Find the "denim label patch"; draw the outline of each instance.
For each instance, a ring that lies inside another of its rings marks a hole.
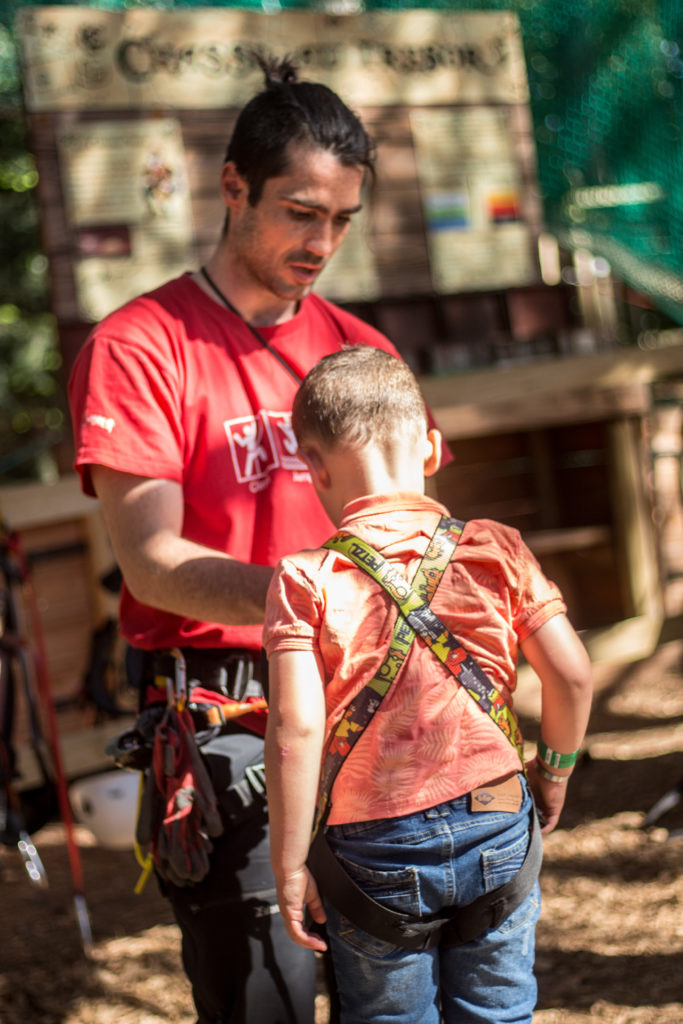
[[[522,786],[519,778],[517,774],[501,782],[477,788],[470,793],[471,807],[472,812],[489,812],[496,811],[519,812],[522,802]]]

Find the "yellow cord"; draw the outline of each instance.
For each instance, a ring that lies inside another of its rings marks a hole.
[[[134,892],[137,896],[141,894],[150,875],[154,865],[153,857],[150,850],[145,855],[138,841],[136,835],[134,839],[134,848],[136,860],[143,870],[142,871],[134,888]],[[137,812],[136,819],[139,817],[144,787],[144,772],[139,773],[139,782],[137,804]]]

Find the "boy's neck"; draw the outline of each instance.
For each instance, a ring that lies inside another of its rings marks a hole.
[[[356,499],[372,495],[386,495],[406,492],[424,494],[424,472],[422,459],[415,457],[411,451],[387,451],[370,444],[360,448],[334,448],[327,451],[327,467],[330,477],[329,500],[336,514],[332,517],[337,526],[341,520],[344,507]]]

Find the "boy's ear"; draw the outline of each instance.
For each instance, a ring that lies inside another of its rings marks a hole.
[[[318,491],[323,491],[329,488],[330,484],[330,476],[324,460],[320,451],[315,445],[306,445],[302,448],[299,448],[298,453],[300,457],[304,460],[310,472],[314,488]]]
[[[438,429],[434,428],[428,431],[427,436],[425,449],[424,472],[425,477],[432,476],[439,468],[441,464],[442,444],[442,434]]]

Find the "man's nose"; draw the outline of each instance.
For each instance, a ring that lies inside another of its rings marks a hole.
[[[321,219],[312,227],[306,238],[306,249],[320,259],[328,259],[338,246],[333,230],[332,225],[329,221]]]

